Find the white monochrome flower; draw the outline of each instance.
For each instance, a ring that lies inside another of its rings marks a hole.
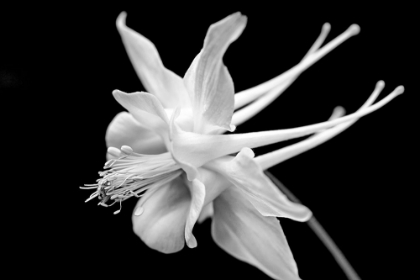
[[[266,169],[321,144],[347,128],[360,118],[382,107],[403,91],[403,87],[399,87],[381,101],[374,103],[384,86],[382,81],[378,82],[373,93],[361,108],[354,113],[344,116],[344,110],[338,106],[328,121],[296,128],[239,134],[234,134],[235,126],[242,124],[262,110],[283,92],[302,72],[344,41],[359,32],[359,27],[355,25],[321,48],[330,28],[329,23],[323,26],[321,34],[302,61],[288,71],[269,81],[250,89],[235,94],[232,78],[222,60],[223,56],[230,44],[238,38],[246,26],[247,18],[237,12],[210,26],[201,51],[195,58],[183,78],[165,68],[154,45],[147,39],[125,25],[126,14],[122,13],[117,20],[117,26],[131,61],[147,92],[125,93],[116,89],[113,93],[114,97],[128,112],[120,112],[110,124],[106,133],[109,159],[96,184],[85,185],[95,191],[88,200],[98,197],[102,206],[120,203],[131,197],[140,197],[132,217],[134,231],[149,247],[164,253],[173,253],[183,249],[185,242],[189,248],[197,247],[197,241],[192,232],[195,222],[212,217],[212,236],[219,246],[235,257],[257,267],[274,279],[299,279],[297,267],[277,217],[282,217],[304,222],[311,218],[311,212],[307,207],[290,201],[264,173]],[[307,135],[313,136],[290,146],[256,157],[251,149]]]

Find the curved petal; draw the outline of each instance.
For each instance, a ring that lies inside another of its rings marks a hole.
[[[197,179],[196,179],[191,182],[189,180],[187,183],[190,190],[191,196],[191,203],[189,212],[186,223],[185,230],[185,239],[189,248],[194,248],[197,246],[197,241],[192,232],[193,227],[197,220],[200,214],[204,204],[205,196],[205,188],[204,184]]]
[[[291,280],[295,280],[299,279],[297,267],[279,222],[275,217],[263,217],[259,213],[238,189],[234,188],[229,188],[214,201],[214,215],[212,225],[212,235],[214,240],[220,247],[233,256],[256,267],[274,279]]]
[[[186,90],[184,86],[183,81],[180,77],[164,67],[157,51],[153,43],[138,33],[127,27],[125,23],[126,19],[126,13],[122,12],[118,18],[116,24],[131,62],[146,90],[156,95],[165,107],[190,106],[189,98]]]
[[[259,212],[262,215],[267,216],[284,217],[303,222],[309,220],[312,214],[308,208],[302,205],[291,202],[287,198],[271,181],[263,172],[254,159],[254,154],[250,148],[244,148],[235,158],[231,159],[227,157],[223,159],[216,160],[206,165],[209,168],[213,169],[223,175],[233,184],[242,191],[245,196]]]
[[[385,105],[397,96],[404,92],[404,88],[400,85],[392,93],[373,105],[359,110],[351,114],[332,120],[315,124],[295,128],[240,134],[218,135],[205,135],[192,132],[183,131],[173,120],[171,126],[172,153],[177,160],[195,167],[199,167],[208,162],[219,157],[238,152],[245,147],[254,148],[272,144],[279,142],[312,134],[343,123],[357,119],[371,113]]]
[[[114,98],[126,109],[129,111],[136,121],[143,125],[147,128],[158,134],[163,139],[165,143],[169,143],[169,122],[168,117],[164,109],[159,101],[156,97],[151,94],[143,92],[137,92],[129,94],[123,92],[118,90],[114,90],[113,93]]]
[[[357,121],[357,119],[341,124],[334,127],[318,133],[314,135],[307,139],[297,143],[272,152],[259,156],[255,159],[261,167],[264,170],[269,168],[291,158],[311,149],[325,142],[334,137],[340,133],[345,130]],[[359,110],[369,107],[376,99],[385,85],[383,81],[379,81],[376,86],[374,91],[366,102],[362,106]],[[330,118],[330,120],[335,119],[344,115],[344,109],[340,107],[335,108],[333,115]]]
[[[184,80],[185,85],[192,101],[194,116],[194,132],[207,134],[213,131],[221,128],[232,131],[234,128],[231,124],[231,120],[234,108],[234,89],[233,82],[227,68],[223,65],[222,58],[228,46],[239,37],[245,27],[247,19],[239,13],[235,13],[216,23],[210,26],[205,39],[203,49],[197,56],[186,73]]]
[[[138,202],[132,217],[134,232],[151,248],[164,253],[173,253],[179,251],[183,248],[185,243],[184,234],[186,222],[191,202],[191,198],[189,189],[185,184],[183,178],[179,177],[169,183],[162,186],[155,190],[149,190],[153,193],[143,196]]]
[[[115,147],[119,149],[124,145],[130,146],[134,152],[142,154],[159,154],[167,152],[165,145],[159,135],[148,129],[136,121],[130,113],[126,112],[119,112],[111,122],[107,129],[105,138],[107,147]]]

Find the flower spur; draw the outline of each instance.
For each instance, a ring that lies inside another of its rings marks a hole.
[[[404,91],[400,86],[381,101],[373,104],[384,86],[384,82],[378,82],[372,95],[358,111],[346,116],[342,108],[336,108],[329,121],[297,128],[240,134],[224,134],[258,113],[280,94],[306,69],[342,42],[359,32],[359,26],[353,25],[345,32],[321,48],[330,28],[328,24],[324,25],[320,36],[300,63],[280,76],[251,89],[235,94],[232,79],[222,61],[223,54],[231,43],[239,37],[246,25],[246,18],[238,12],[210,26],[201,51],[195,58],[183,79],[164,67],[152,42],[125,26],[125,12],[117,19],[117,26],[131,61],[144,86],[151,93],[139,92],[128,94],[117,90],[113,92],[115,99],[128,111],[118,114],[107,129],[108,161],[96,184],[85,186],[96,190],[88,200],[98,197],[101,205],[106,206],[108,201],[121,202],[131,197],[140,197],[133,214],[133,230],[149,247],[165,253],[172,253],[181,250],[185,243],[191,248],[198,246],[191,229],[196,222],[212,216],[212,236],[218,245],[232,255],[259,268],[274,279],[299,279],[296,264],[279,223],[276,217],[284,217],[299,221],[307,221],[311,216],[310,210],[303,205],[291,202],[271,181],[262,171],[310,149],[330,139],[362,117],[378,109]],[[251,149],[257,147],[312,134],[313,136],[298,143],[273,152],[255,157]]]

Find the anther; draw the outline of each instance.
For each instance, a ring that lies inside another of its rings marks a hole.
[[[109,147],[107,151],[109,154],[115,157],[119,157],[121,152],[120,151],[120,150],[114,147]]]
[[[132,154],[133,152],[132,148],[128,146],[125,145],[121,147],[121,151],[127,154]]]
[[[143,207],[139,207],[135,210],[134,214],[135,216],[139,216],[144,212],[144,208]]]
[[[113,214],[115,215],[121,212],[122,207],[122,203],[121,202],[122,202],[120,199],[119,204],[120,202],[120,207],[119,210],[115,211]]]

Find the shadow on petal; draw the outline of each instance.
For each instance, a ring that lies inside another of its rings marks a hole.
[[[169,183],[162,186],[155,190],[151,189],[149,195],[146,193],[139,201],[133,213],[132,219],[134,232],[151,248],[164,253],[174,253],[179,251],[184,247],[185,241],[184,235],[186,222],[190,207],[191,201],[191,196],[189,190],[182,177],[178,177]],[[140,207],[142,211],[135,211]],[[135,214],[140,212],[140,216]]]
[[[309,220],[312,214],[308,208],[300,204],[291,202],[271,181],[263,172],[263,171],[254,159],[254,154],[252,150],[248,148],[244,148],[235,158],[225,158],[214,161],[208,164],[210,168],[224,175],[226,179],[230,181],[236,188],[240,190],[258,211],[262,215],[267,216],[284,217],[303,222]]]
[[[295,280],[300,279],[297,271],[297,267],[279,222],[275,217],[265,217],[260,214],[237,188],[229,188],[214,201],[214,213],[212,225],[212,235],[214,240],[220,247],[233,256],[256,267],[274,279],[291,280]]]

